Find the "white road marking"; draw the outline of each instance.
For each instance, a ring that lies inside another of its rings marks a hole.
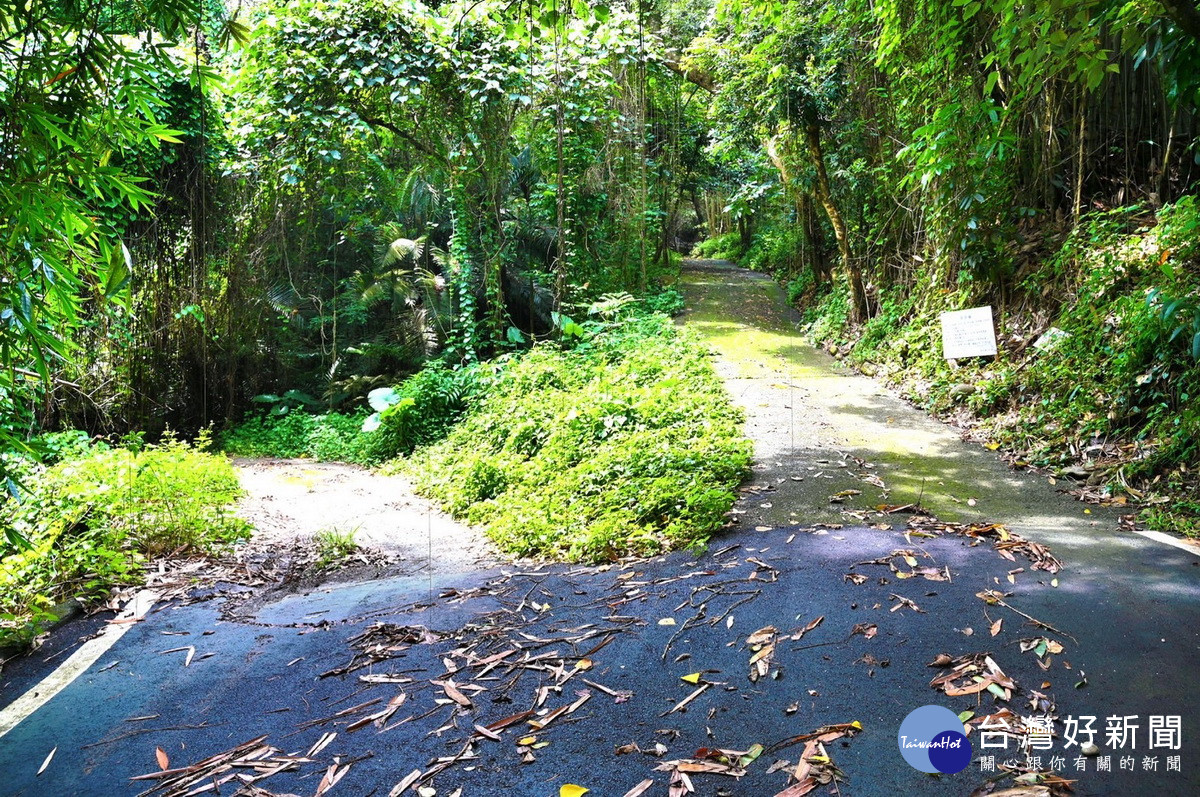
[[[158,599],[158,593],[150,590],[142,590],[136,594],[117,618],[108,625],[100,635],[86,642],[53,672],[0,712],[0,738],[5,735],[56,695],[83,673],[117,642],[138,620],[142,619]]]
[[[1192,542],[1183,540],[1159,531],[1147,530],[1135,530],[1136,533],[1149,539],[1169,545],[1191,553],[1200,557],[1200,545]]]

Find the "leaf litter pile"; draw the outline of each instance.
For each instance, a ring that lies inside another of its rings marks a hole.
[[[352,621],[320,624],[299,633],[343,634],[343,653],[337,661],[289,661],[288,666],[312,679],[298,688],[315,696],[264,707],[262,729],[284,727],[188,764],[171,761],[156,737],[147,752],[148,770],[134,779],[144,795],[245,795],[355,793],[457,797],[474,794],[540,793],[585,794],[591,771],[619,771],[620,789],[607,782],[603,793],[636,795],[837,794],[854,777],[837,763],[860,733],[895,734],[850,716],[871,692],[823,696],[819,671],[841,665],[870,680],[891,664],[877,640],[918,624],[937,622],[936,597],[957,575],[922,548],[924,542],[953,534],[988,543],[1007,561],[1021,555],[1032,568],[1056,574],[1063,565],[1045,549],[997,526],[953,526],[921,516],[903,534],[908,545],[887,555],[847,564],[849,571],[821,594],[782,583],[811,534],[781,531],[755,538],[762,547],[726,546],[697,560],[680,555],[593,568],[548,568],[506,573],[478,586]],[[966,731],[1010,717],[1014,734],[1021,730],[1020,713],[1057,714],[1049,670],[1067,668],[1065,635],[1019,610],[997,577],[969,607],[954,606],[954,619],[978,613],[981,629],[954,629],[963,651],[937,654],[928,665],[937,672],[927,686],[942,697],[921,697],[921,683],[911,683],[911,703],[959,700]],[[849,605],[870,622],[832,623],[823,607],[846,595],[862,597]],[[1011,775],[1058,793],[1071,785],[1035,769],[1014,767]],[[1022,685],[1000,665],[1018,656],[1017,669],[1046,672],[1045,677]],[[471,618],[459,628],[435,628],[443,609]],[[1000,647],[1004,630],[1031,632]],[[974,649],[974,640],[987,638],[998,652]]]

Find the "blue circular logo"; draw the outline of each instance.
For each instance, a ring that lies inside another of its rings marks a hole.
[[[932,773],[955,774],[967,768],[974,753],[971,744],[964,734],[964,725],[953,711],[941,706],[927,705],[911,711],[901,725],[898,735],[898,745],[901,753],[907,763],[921,772]]]

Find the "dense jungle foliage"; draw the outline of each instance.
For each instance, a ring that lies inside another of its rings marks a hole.
[[[681,253],[726,257],[775,274],[807,317],[811,334],[839,356],[901,385],[914,400],[975,425],[977,435],[1016,461],[1084,478],[1097,501],[1141,503],[1144,523],[1195,530],[1200,342],[1200,153],[1196,141],[1200,78],[1200,14],[1194,0],[814,0],[441,1],[0,0],[0,469],[5,572],[60,572],[59,584],[118,582],[163,544],[132,523],[77,507],[107,471],[147,457],[171,459],[188,493],[225,472],[209,454],[173,441],[212,429],[228,452],[382,463],[400,455],[424,489],[516,550],[594,559],[692,542],[715,529],[747,460],[734,417],[692,341],[658,316],[680,309],[674,282]],[[987,303],[995,308],[1002,352],[993,360],[945,363],[937,342],[939,313]],[[208,522],[167,535],[173,545],[205,549],[234,540],[238,530]],[[226,481],[192,517],[223,513],[237,489]],[[73,553],[87,534],[114,557],[102,566]],[[30,578],[28,606],[72,593]],[[63,446],[52,433],[70,429],[112,445]],[[19,626],[20,601],[4,608]]]

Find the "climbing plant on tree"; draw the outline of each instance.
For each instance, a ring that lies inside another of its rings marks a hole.
[[[508,200],[514,156],[524,148],[520,136],[534,140],[534,153],[551,174],[563,169],[567,187],[584,188],[571,178],[598,162],[598,149],[588,141],[598,127],[612,120],[601,102],[611,82],[610,63],[630,56],[636,44],[627,33],[628,15],[613,14],[603,7],[581,7],[570,13],[554,4],[450,3],[434,8],[408,3],[357,0],[345,3],[278,3],[267,7],[258,36],[239,67],[238,82],[247,91],[242,116],[252,129],[249,141],[272,150],[276,178],[297,185],[329,172],[331,160],[342,170],[348,157],[379,157],[378,153],[403,151],[396,164],[441,176],[451,215],[450,230],[433,231],[446,237],[448,281],[456,310],[449,343],[459,356],[469,360],[496,347],[510,323],[505,298],[505,272],[514,249]],[[565,216],[551,219],[563,243],[572,229],[570,216],[580,210],[581,190],[562,198]],[[539,136],[562,118],[565,146],[547,149]],[[557,211],[557,185],[546,185]],[[431,231],[410,230],[412,237]],[[251,94],[251,86],[269,89]]]

